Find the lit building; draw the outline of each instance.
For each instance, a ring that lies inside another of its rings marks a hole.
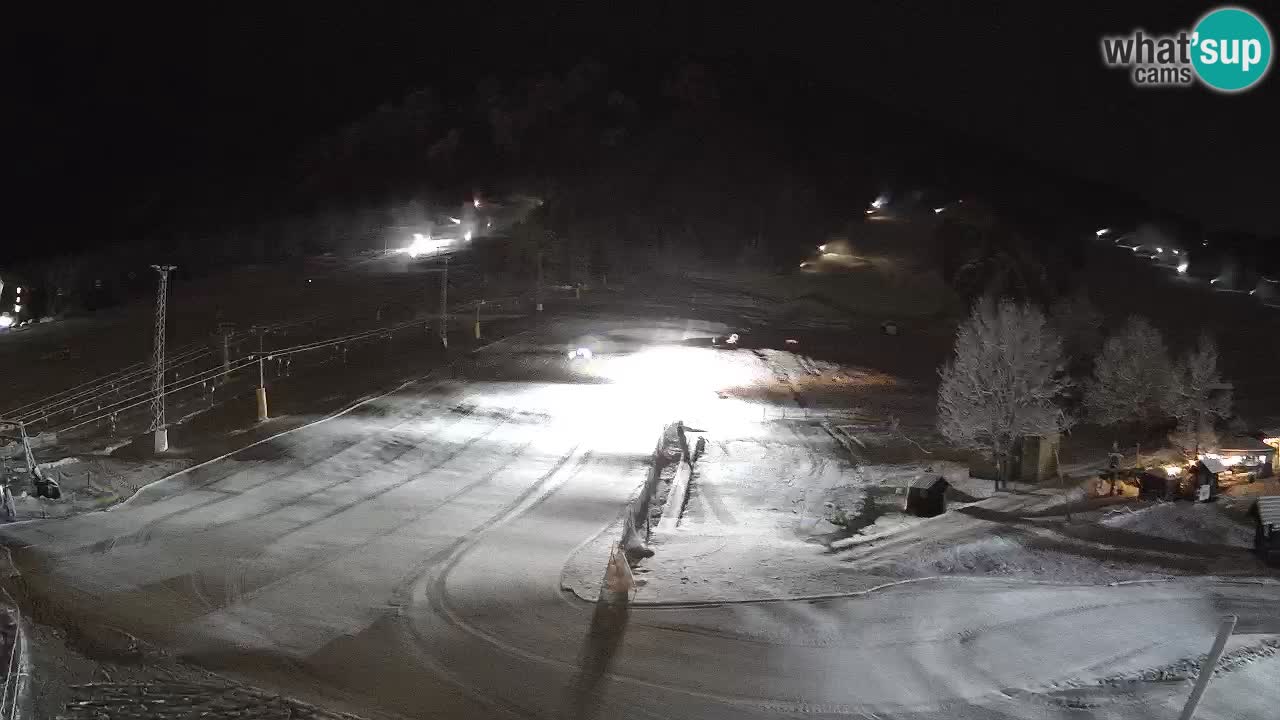
[[[1276,453],[1280,455],[1280,427],[1274,427],[1276,428],[1264,429],[1262,433],[1262,437],[1261,441],[1265,444],[1275,449]]]
[[[1219,448],[1212,452],[1200,454],[1200,458],[1216,460],[1230,473],[1238,475],[1248,474],[1255,478],[1269,477],[1274,473],[1280,437],[1269,437],[1263,440],[1247,437],[1225,437],[1221,439]]]

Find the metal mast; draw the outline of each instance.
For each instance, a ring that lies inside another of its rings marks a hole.
[[[165,452],[168,448],[164,393],[165,382],[164,377],[165,346],[167,303],[167,289],[169,274],[177,266],[169,265],[151,265],[159,274],[159,281],[155,313],[153,359],[154,374],[151,405],[152,415],[151,429],[154,433],[154,448],[156,452]]]
[[[536,256],[536,287],[535,294],[536,312],[543,312],[543,299],[542,295],[543,291],[543,266],[542,264],[543,256],[541,248],[538,248]]]
[[[448,316],[447,299],[448,265],[449,257],[446,255],[443,259],[443,269],[441,273],[440,298],[440,340],[443,348],[447,349],[447,328]]]

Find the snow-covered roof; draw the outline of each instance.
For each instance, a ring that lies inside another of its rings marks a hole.
[[[889,487],[910,488],[929,489],[935,486],[939,482],[946,482],[945,478],[939,473],[924,473],[915,475],[903,475],[886,477],[882,479],[881,484]]]
[[[1256,501],[1255,506],[1256,511],[1261,522],[1265,525],[1275,525],[1280,526],[1280,496],[1262,496]]]
[[[1259,440],[1248,437],[1233,437],[1222,438],[1219,443],[1219,452],[1236,452],[1259,453],[1275,452],[1275,448],[1265,444]]]
[[[1214,474],[1222,473],[1226,470],[1226,466],[1219,460],[1214,458],[1202,458],[1200,462],[1208,471]]]

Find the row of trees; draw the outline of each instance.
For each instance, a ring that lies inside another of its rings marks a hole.
[[[1216,443],[1215,424],[1231,415],[1231,387],[1223,382],[1218,367],[1218,351],[1211,337],[1202,333],[1195,348],[1174,363],[1159,330],[1143,317],[1133,315],[1121,329],[1106,341],[1095,363],[1093,376],[1086,386],[1084,405],[1089,418],[1101,426],[1130,426],[1145,431],[1172,421],[1177,424],[1170,441],[1190,456]]]
[[[1033,303],[985,298],[979,300],[957,332],[953,357],[942,367],[937,409],[938,428],[944,437],[963,448],[984,452],[996,463],[998,488],[1009,479],[1013,456],[1021,438],[1063,432],[1082,420],[1105,426],[1127,426],[1147,430],[1172,421],[1176,428],[1169,438],[1190,456],[1216,443],[1215,423],[1231,414],[1230,390],[1219,373],[1217,347],[1207,334],[1201,336],[1196,347],[1174,363],[1159,331],[1143,318],[1135,316],[1103,344],[1090,376],[1082,381],[1072,378],[1070,356],[1059,328],[1064,325],[1060,314],[1056,323]],[[1083,402],[1073,402],[1069,390],[1083,384]]]

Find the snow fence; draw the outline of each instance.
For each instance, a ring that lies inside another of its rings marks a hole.
[[[660,493],[662,472],[673,462],[678,462],[688,457],[687,444],[683,424],[678,422],[665,427],[653,451],[649,468],[644,484],[636,499],[631,502],[627,510],[620,543],[623,549],[630,555],[638,553],[642,555],[649,554],[644,545],[649,540],[651,529],[651,510]],[[677,458],[672,459],[666,450],[672,440],[678,443],[681,451]],[[644,532],[642,540],[639,532],[642,527]]]
[[[650,556],[652,552],[646,545],[650,537],[652,509],[660,494],[662,472],[673,462],[687,465],[689,457],[688,446],[683,423],[678,421],[665,427],[652,453],[645,481],[636,498],[629,503],[624,512],[621,535],[606,567],[605,580],[601,586],[601,601],[624,601],[632,589],[629,566],[624,573],[618,565],[620,561]],[[679,445],[680,453],[673,459],[667,449],[674,442]]]

